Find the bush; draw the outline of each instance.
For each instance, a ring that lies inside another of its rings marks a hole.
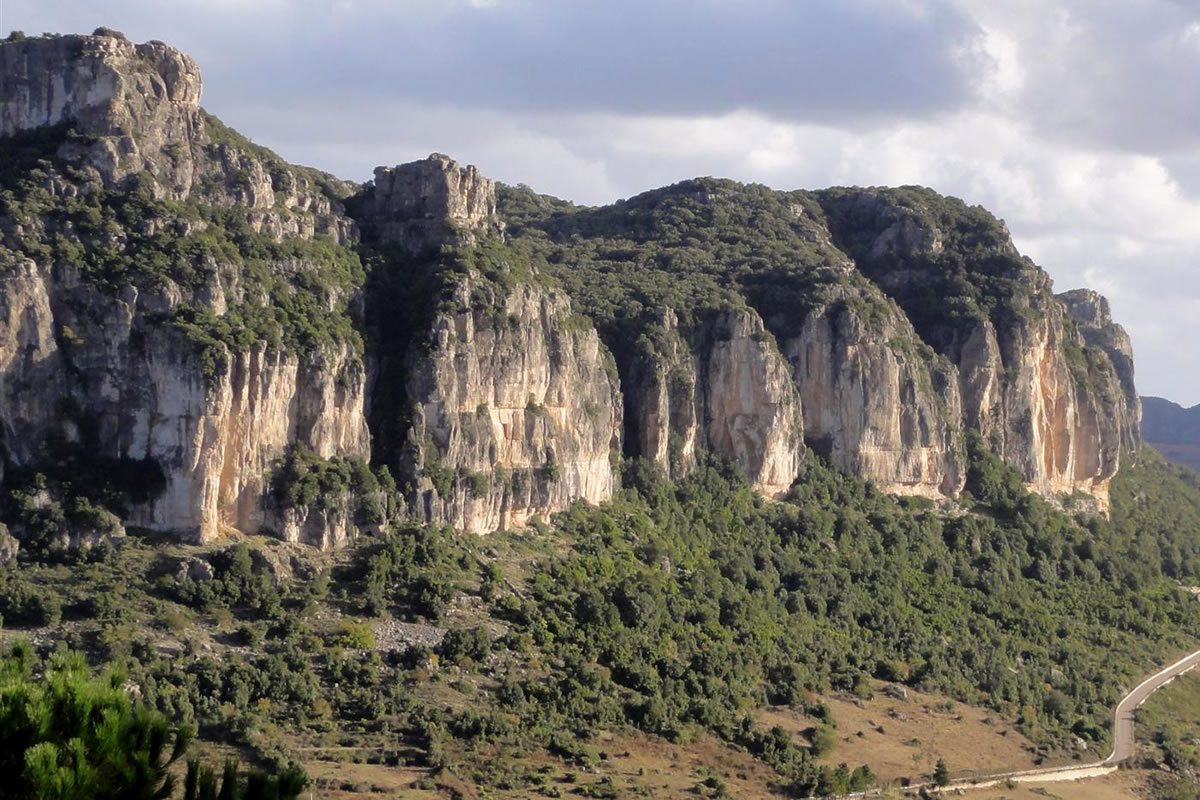
[[[820,758],[831,753],[836,743],[836,738],[832,730],[824,725],[814,730],[810,738],[811,752],[815,757]]]
[[[0,571],[0,613],[7,624],[22,627],[52,626],[58,624],[62,616],[62,601],[50,588],[37,586],[13,567],[2,567]]]
[[[460,665],[481,664],[486,662],[491,652],[491,636],[488,629],[481,627],[466,629],[452,629],[447,632],[439,648],[440,654],[447,662]]]
[[[372,650],[376,649],[376,640],[373,630],[368,624],[348,621],[340,625],[333,641],[341,646],[353,649]]]

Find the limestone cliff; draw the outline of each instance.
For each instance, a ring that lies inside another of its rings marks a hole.
[[[965,409],[967,423],[981,432],[1000,457],[1023,472],[1031,488],[1048,495],[1081,492],[1092,495],[1102,510],[1108,506],[1108,484],[1118,469],[1127,410],[1110,361],[1100,350],[1085,356],[1077,331],[1064,324],[1065,309],[1050,297],[1037,303],[1038,316],[1008,328],[1002,346],[990,321],[981,322],[972,347],[965,350],[960,365],[964,377],[978,385]]]
[[[1108,381],[1115,376],[1121,395],[1107,412],[1115,416],[1120,428],[1122,450],[1131,454],[1136,453],[1141,444],[1141,425],[1142,415],[1141,400],[1136,389],[1132,345],[1128,335],[1122,326],[1114,322],[1108,300],[1093,290],[1075,289],[1055,296],[1064,305],[1083,337],[1084,344],[1102,350],[1111,363],[1114,375],[1101,368],[1098,376]]]
[[[177,331],[156,321],[172,302],[171,291],[144,291],[127,285],[116,297],[87,286],[69,265],[41,266],[26,260],[0,275],[0,419],[5,460],[12,466],[39,465],[47,448],[67,443],[114,460],[152,461],[162,473],[162,492],[129,509],[125,523],[205,541],[218,535],[223,525],[255,533],[269,523],[263,503],[266,475],[288,446],[297,442],[326,457],[340,452],[366,459],[370,441],[362,412],[364,377],[361,358],[344,346],[302,357],[258,345],[228,355],[228,368],[212,379],[203,375],[194,345]]]
[[[123,524],[210,540],[228,526],[330,548],[399,514],[481,533],[520,525],[583,500],[600,503],[614,494],[620,456],[644,456],[677,478],[690,472],[705,452],[737,464],[760,493],[777,497],[789,490],[809,446],[843,469],[903,495],[955,496],[964,482],[964,429],[973,428],[1039,492],[1088,492],[1104,507],[1109,480],[1140,443],[1130,345],[1101,296],[1082,290],[1055,296],[1047,273],[1018,253],[1002,223],[984,211],[920,188],[784,192],[705,177],[598,208],[586,208],[502,186],[442,155],[377,171],[361,187],[284,161],[201,110],[201,76],[193,60],[161,43],[136,45],[110,33],[0,42],[0,444],[4,489],[48,503],[88,482]],[[105,516],[102,525],[61,532],[68,544],[120,526]]]
[[[498,233],[502,227],[497,219],[494,182],[483,176],[475,166],[461,166],[445,155],[434,153],[426,159],[390,168],[380,167],[375,170],[373,187],[361,212],[376,222],[380,241],[417,251],[449,244],[475,244],[475,234]]]
[[[864,304],[862,294],[851,291],[845,297],[834,299],[809,312],[798,335],[783,341],[783,352],[793,366],[796,384],[803,402],[806,438],[838,468],[871,480],[889,492],[932,496],[957,494],[965,480],[960,401],[952,367],[938,359],[921,344],[906,319],[878,298]]]
[[[923,339],[957,366],[964,425],[979,430],[1003,459],[1023,472],[1032,489],[1048,494],[1084,492],[1093,496],[1099,508],[1107,508],[1108,483],[1119,468],[1121,452],[1137,452],[1140,412],[1133,384],[1132,354],[1124,331],[1112,323],[1105,300],[1092,292],[1072,292],[1055,298],[1048,275],[1017,251],[1004,224],[985,211],[923,189],[907,188],[899,190],[832,190],[822,195],[837,242],[856,258],[859,268],[902,306]]]
[[[121,37],[106,36],[57,36],[5,42],[0,46],[0,136],[70,125],[82,138],[64,145],[73,160],[98,170],[108,181],[117,181],[144,171],[153,173],[178,193],[186,192],[194,177],[193,145],[201,140],[203,126],[199,104],[203,85],[199,69],[193,59],[158,41],[137,46]]]
[[[647,344],[632,360],[628,390],[632,419],[629,427],[637,438],[637,452],[676,477],[687,474],[695,465],[698,451],[705,450],[739,465],[757,490],[771,496],[785,493],[797,476],[804,449],[801,406],[791,378],[791,370],[764,327],[761,318],[751,310],[714,312],[685,342],[675,313],[666,309],[652,328]]]
[[[598,503],[611,497],[617,483],[615,456],[620,454],[621,406],[619,389],[612,360],[591,325],[572,315],[570,302],[563,293],[521,283],[504,292],[476,274],[463,278],[454,289],[455,310],[437,316],[428,343],[411,357],[407,371],[407,393],[415,407],[410,435],[412,473],[416,479],[415,513],[419,518],[481,533],[525,525],[534,516],[546,517],[580,499]]]
[[[4,461],[11,470],[45,470],[69,457],[112,467],[142,463],[158,474],[153,492],[139,486],[121,510],[126,524],[202,539],[214,538],[226,526],[253,532],[277,526],[264,497],[269,471],[289,446],[300,445],[322,454],[369,458],[369,436],[363,411],[366,377],[360,347],[340,331],[353,310],[357,290],[344,275],[358,257],[338,248],[353,239],[354,225],[340,213],[339,186],[318,173],[291,167],[199,111],[201,76],[192,59],[158,42],[140,46],[112,36],[64,36],[0,43],[0,146],[12,147],[12,170],[32,150],[43,158],[39,171],[13,175],[12,199],[0,214],[0,425]],[[118,223],[94,230],[89,221],[108,216]],[[308,536],[329,545],[342,534]]]

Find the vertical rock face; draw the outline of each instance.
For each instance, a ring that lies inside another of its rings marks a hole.
[[[506,247],[492,180],[441,155],[375,172],[374,183],[360,188],[284,162],[200,110],[201,77],[192,59],[160,43],[138,45],[106,34],[0,42],[0,145],[19,170],[0,217],[0,454],[11,475],[63,463],[63,455],[155,475],[123,511],[123,523],[205,540],[228,526],[327,547],[343,542],[362,521],[352,492],[286,508],[269,498],[271,475],[288,450],[398,467],[412,517],[480,532],[518,526],[582,500],[601,502],[614,494],[621,445],[682,477],[705,450],[739,465],[759,492],[780,496],[796,478],[807,441],[841,468],[899,494],[955,495],[964,482],[963,427],[976,428],[1039,492],[1089,492],[1102,508],[1122,454],[1137,451],[1140,412],[1129,341],[1100,296],[1082,289],[1054,297],[1048,276],[1017,252],[1003,224],[985,212],[919,188],[786,193],[701,178],[605,209],[583,209],[534,195],[511,220],[538,238],[527,247]],[[566,293],[541,282],[543,268],[571,287],[621,357],[620,367]],[[377,264],[368,284],[358,247]],[[364,464],[352,464],[365,485],[377,480]],[[375,290],[403,303],[382,307]]]
[[[857,258],[861,269],[904,308],[924,340],[956,364],[964,424],[980,431],[1004,460],[1023,472],[1030,488],[1049,495],[1082,492],[1093,496],[1099,509],[1107,509],[1108,485],[1118,469],[1121,451],[1137,451],[1139,409],[1128,337],[1111,320],[1106,301],[1093,292],[1082,291],[1052,296],[1050,276],[1017,252],[1005,225],[985,211],[919,188],[899,190],[830,193],[826,202],[838,221],[837,239]]]
[[[631,405],[636,418],[630,426],[638,440],[638,452],[677,478],[695,467],[697,452],[702,449],[738,464],[758,491],[773,496],[785,493],[798,474],[803,452],[803,422],[799,398],[791,381],[791,369],[779,353],[757,313],[747,310],[718,312],[693,334],[694,345],[688,345],[678,330],[676,315],[668,309],[654,329],[655,351],[639,353],[631,370]]]
[[[1140,412],[1128,409],[1122,384],[1111,358],[1101,349],[1085,351],[1081,334],[1070,324],[1067,309],[1058,299],[1046,296],[1036,300],[1036,314],[1011,326],[1000,343],[990,321],[982,322],[962,352],[961,371],[967,423],[978,429],[1006,461],[1021,470],[1032,488],[1046,494],[1083,492],[1094,497],[1100,509],[1107,509],[1109,483],[1119,467],[1122,448],[1133,453],[1139,444],[1136,428],[1130,428]]]
[[[137,220],[112,228],[105,246],[128,266],[112,275],[93,256],[94,243],[79,239],[74,249],[41,248],[53,255],[32,260],[17,253],[30,242],[50,242],[74,235],[76,226],[63,211],[0,219],[0,444],[5,464],[37,470],[65,449],[87,459],[152,467],[162,485],[125,509],[125,523],[199,540],[212,539],[226,526],[253,532],[277,525],[266,503],[266,481],[275,462],[293,445],[323,454],[368,459],[369,437],[363,412],[365,376],[361,355],[349,343],[325,342],[301,352],[260,337],[237,347],[189,334],[167,321],[184,309],[188,319],[219,320],[235,309],[241,314],[262,314],[264,280],[280,293],[310,291],[329,309],[353,302],[333,287],[304,284],[321,270],[308,253],[328,254],[318,248],[292,248],[283,258],[219,251],[199,240],[193,253],[171,256],[184,277],[179,281],[166,266],[153,278],[138,277],[139,243],[164,232],[183,240],[221,224],[240,226],[275,241],[323,236],[332,248],[352,240],[355,230],[334,199],[338,187],[319,186],[317,172],[294,169],[223,127],[200,110],[201,77],[193,60],[162,43],[135,45],[115,36],[63,36],[0,43],[0,137],[43,138],[55,162],[42,190],[47,205],[63,197],[96,197],[101,186],[120,202],[123,191],[147,193]],[[179,218],[149,202],[165,196],[190,203]],[[243,270],[250,258],[261,272],[255,284]],[[326,537],[309,524],[307,536],[317,544]]]
[[[835,301],[808,314],[800,334],[783,342],[783,353],[795,368],[794,376],[804,407],[806,438],[813,447],[827,454],[836,467],[879,483],[885,490],[901,494],[954,495],[961,489],[965,478],[960,402],[951,367],[937,361],[919,341],[908,322],[885,311],[886,306],[875,306],[882,318],[874,320],[874,330],[851,303]]]
[[[581,499],[596,503],[610,498],[617,484],[613,454],[620,452],[621,400],[614,365],[591,325],[572,315],[569,299],[559,292],[519,283],[504,295],[481,277],[464,278],[454,292],[458,310],[437,317],[428,352],[410,363],[408,395],[416,404],[410,442],[415,453],[413,468],[418,478],[417,517],[480,533],[524,525],[534,516],[544,517]]]
[[[797,476],[803,451],[803,421],[800,402],[791,381],[791,370],[779,353],[758,315],[752,312],[731,312],[718,316],[711,328],[711,344],[707,347],[701,370],[706,428],[705,441],[709,450],[740,465],[756,489],[768,495],[780,495],[787,491]]]
[[[122,455],[156,460],[167,477],[167,491],[150,505],[136,511],[131,524],[206,540],[218,535],[222,526],[255,532],[278,527],[266,499],[267,481],[274,464],[290,446],[302,446],[325,458],[337,455],[364,460],[369,457],[369,436],[362,413],[364,374],[358,356],[339,349],[302,361],[261,347],[232,355],[230,369],[214,385],[200,384],[177,368],[184,353],[169,347],[150,353],[145,402],[130,415],[128,444]],[[317,535],[308,525],[307,543],[330,546],[345,538],[344,525]]]
[[[424,160],[389,168],[380,167],[375,170],[374,186],[366,213],[377,221],[380,239],[384,242],[416,250],[448,244],[474,244],[476,233],[499,232],[500,226],[497,218],[494,182],[483,176],[475,166],[460,166],[447,156],[435,153]]]
[[[242,353],[228,353],[229,368],[208,380],[198,365],[195,348],[169,327],[153,324],[154,316],[172,304],[172,291],[142,292],[129,286],[114,298],[85,285],[70,268],[46,269],[26,261],[0,276],[0,412],[5,460],[14,465],[35,465],[47,446],[59,441],[80,446],[106,458],[151,462],[162,472],[163,492],[130,509],[125,524],[174,533],[195,541],[215,538],[224,525],[254,532],[270,524],[264,504],[265,480],[272,466],[290,445],[300,444],[326,457],[338,453],[361,459],[369,455],[369,436],[362,411],[365,378],[360,357],[342,347],[302,359],[258,346]]]
[[[626,428],[631,452],[649,460],[675,479],[685,476],[695,468],[702,437],[700,430],[701,412],[697,392],[698,368],[697,357],[678,329],[677,315],[670,309],[665,309],[657,320],[647,327],[644,345],[631,359],[624,388],[627,409]]]
[[[202,86],[200,69],[191,58],[160,42],[137,45],[115,36],[57,36],[0,43],[0,137],[67,124],[94,142],[64,145],[111,181],[149,171],[183,192],[192,182],[192,145],[201,136],[202,124],[199,108]]]
[[[1103,400],[1087,389],[1087,366],[1068,362],[1068,348],[1079,349],[1079,343],[1068,340],[1076,333],[1063,327],[1063,307],[1051,299],[1042,307],[1043,315],[1009,328],[1003,345],[999,343],[989,320],[982,324],[984,331],[974,338],[983,344],[963,356],[961,370],[992,389],[974,393],[965,410],[967,423],[981,432],[1005,461],[1022,471],[1031,487],[1046,494],[1083,492],[1094,495],[1102,508],[1108,503],[1108,482],[1116,472],[1121,443],[1118,417],[1103,407]]]
[[[1135,454],[1141,445],[1141,401],[1136,389],[1132,346],[1125,329],[1113,321],[1108,300],[1093,290],[1077,289],[1056,295],[1057,299],[1064,304],[1087,344],[1100,349],[1107,355],[1112,366],[1121,396],[1112,413],[1120,428],[1121,450]],[[1099,377],[1107,381],[1114,377],[1101,368]]]

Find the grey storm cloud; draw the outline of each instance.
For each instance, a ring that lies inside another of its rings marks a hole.
[[[908,117],[957,108],[970,100],[978,55],[970,47],[980,30],[968,17],[948,1],[900,2],[893,0],[606,0],[600,3],[565,0],[498,0],[494,2],[283,2],[211,4],[202,12],[188,3],[124,0],[104,3],[102,15],[88,3],[51,0],[10,0],[10,18],[40,17],[68,27],[72,21],[98,18],[176,43],[200,57],[212,81],[229,91],[294,92],[327,96],[369,95],[373,98],[529,112],[541,110],[696,115],[747,109],[783,119],[830,120]]]
[[[1200,73],[1200,4],[1189,0],[1069,0],[1056,5],[1046,4],[1019,29],[1025,44],[1022,61],[1027,77],[1020,101],[1022,115],[1048,137],[1136,152],[1175,152],[1200,145],[1200,92],[1196,91],[1195,77]]]

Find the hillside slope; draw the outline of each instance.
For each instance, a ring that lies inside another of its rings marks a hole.
[[[324,795],[539,796],[813,796],[877,785],[871,764],[829,764],[838,707],[908,689],[985,709],[1029,743],[1031,762],[1106,751],[1112,706],[1137,677],[1196,644],[1200,607],[1187,588],[1200,584],[1200,482],[1141,446],[1130,343],[1101,297],[1084,289],[1055,295],[1048,274],[1018,253],[993,215],[919,187],[790,192],[703,177],[594,209],[495,183],[443,155],[384,169],[360,185],[287,163],[201,110],[199,68],[161,42],[138,46],[105,29],[92,36],[11,37],[0,45],[0,510],[0,636],[33,640],[13,653],[36,676],[62,647],[121,670],[138,701],[196,729],[204,748],[271,768],[302,761]],[[921,780],[938,754],[923,751],[907,770],[891,753],[886,777]]]

